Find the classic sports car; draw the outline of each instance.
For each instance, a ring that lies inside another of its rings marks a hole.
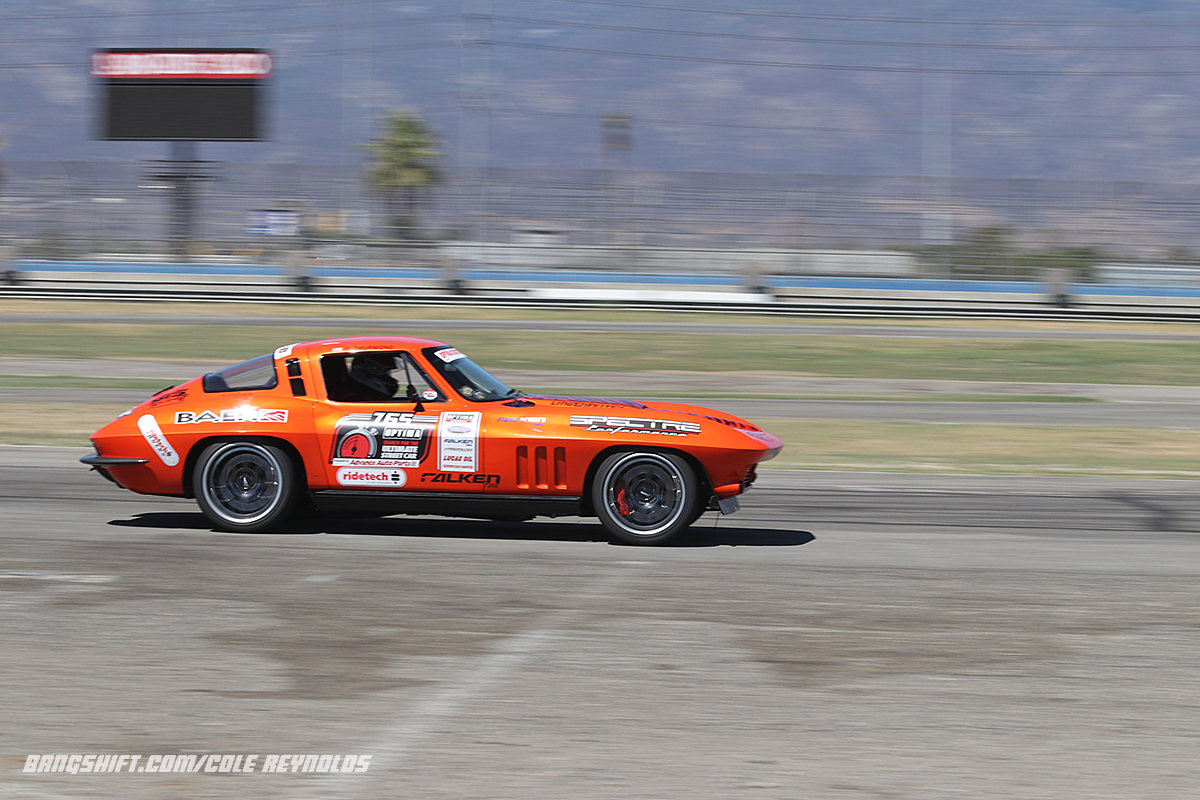
[[[755,466],[779,453],[782,441],[750,423],[727,414],[684,404],[525,394],[510,388],[448,344],[417,338],[363,337],[294,344],[164,390],[96,432],[92,439],[97,454],[81,459],[108,479],[137,493],[193,497],[216,528],[232,531],[269,531],[302,507],[343,516],[426,514],[521,521],[535,516],[596,515],[611,534],[631,544],[662,543],[684,531],[707,509],[731,514],[755,477]]]

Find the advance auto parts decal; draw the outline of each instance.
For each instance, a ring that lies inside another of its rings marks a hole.
[[[432,435],[438,421],[437,417],[404,412],[377,411],[372,413],[350,414],[339,419],[336,425],[331,463],[335,466],[360,467],[386,467],[417,468],[428,457]]]

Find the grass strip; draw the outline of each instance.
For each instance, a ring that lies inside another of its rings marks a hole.
[[[1006,340],[975,340],[950,338],[877,338],[814,336],[748,338],[679,333],[488,331],[428,330],[425,336],[450,342],[486,367],[518,369],[645,372],[685,368],[694,372],[719,372],[731,369],[769,374],[864,378],[1165,385],[1200,385],[1200,343],[1182,342]],[[0,355],[90,358],[213,359],[231,363],[264,353],[289,342],[336,338],[329,329],[275,329],[233,326],[110,324],[64,324],[50,325],[0,323]],[[337,336],[372,335],[372,329],[367,327],[338,330]]]
[[[754,419],[755,423],[784,439],[786,446],[781,455],[764,466],[793,469],[972,474],[1200,479],[1200,431],[1143,429],[1116,427],[1065,427],[1026,425],[972,425],[780,419]]]

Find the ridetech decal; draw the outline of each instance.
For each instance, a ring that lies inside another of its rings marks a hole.
[[[438,432],[439,439],[438,470],[448,472],[476,472],[478,468],[478,444],[481,416],[481,412],[442,412],[439,419]]]
[[[183,411],[176,412],[174,418],[174,424],[185,424],[211,422],[224,423],[256,422],[263,423],[286,423],[288,419],[288,410],[282,409],[259,409],[251,407],[241,407],[217,412],[206,410],[201,412]]]
[[[428,455],[432,433],[438,417],[419,415],[409,412],[381,412],[353,414],[342,417],[336,423],[331,463],[336,466],[398,466],[417,469]]]
[[[345,486],[375,486],[402,487],[407,483],[407,475],[403,470],[397,469],[367,468],[356,468],[344,467],[337,470],[336,477],[338,484]]]
[[[624,432],[674,436],[687,436],[701,433],[702,429],[699,423],[664,420],[583,415],[571,415],[570,420],[571,427],[581,427],[587,430],[616,434]]]
[[[179,464],[179,456],[167,440],[153,415],[145,414],[137,420],[138,427],[143,436],[158,456],[166,466],[173,467]]]

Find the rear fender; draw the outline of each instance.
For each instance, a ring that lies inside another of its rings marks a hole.
[[[197,441],[190,450],[184,465],[183,488],[183,497],[194,498],[193,483],[193,477],[195,468],[200,456],[206,448],[212,444],[220,442],[248,441],[276,446],[286,452],[296,468],[296,476],[301,480],[305,480],[305,485],[302,490],[306,496],[308,491],[305,475],[303,458],[292,444],[286,440],[267,436],[213,436]]]

